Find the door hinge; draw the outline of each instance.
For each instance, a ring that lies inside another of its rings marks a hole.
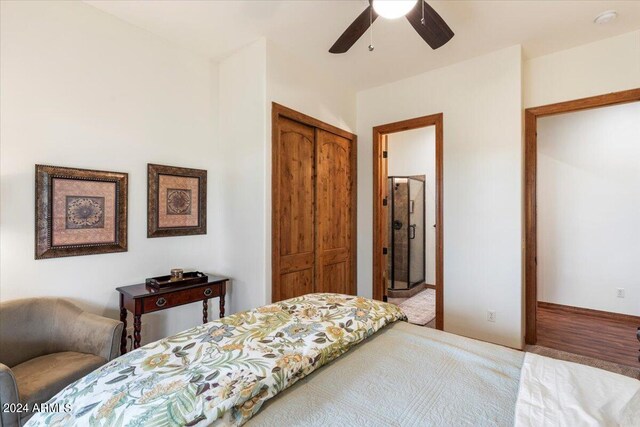
[[[383,247],[382,250],[383,255],[387,255],[388,251],[388,248],[387,247]]]
[[[383,151],[382,155],[384,156],[382,157],[386,159],[388,157],[388,153],[385,149],[385,151]]]
[[[387,197],[384,197],[383,200],[383,206],[387,206],[388,205],[388,201]]]

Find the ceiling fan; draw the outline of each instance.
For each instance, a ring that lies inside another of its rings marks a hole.
[[[378,16],[389,19],[393,19],[405,16],[416,31],[433,50],[437,49],[448,42],[455,35],[439,14],[423,0],[369,0],[369,5],[343,33],[329,50],[330,53],[338,54],[347,52],[372,24]],[[369,45],[369,50],[373,50],[373,46]]]

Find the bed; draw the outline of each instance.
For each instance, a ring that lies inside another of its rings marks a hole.
[[[497,426],[520,425],[608,425],[637,426],[640,419],[640,381],[589,367],[556,360],[405,323],[402,311],[396,306],[364,298],[333,294],[310,294],[234,315],[183,332],[150,344],[118,358],[65,388],[49,402],[50,412],[35,412],[27,426],[54,425],[144,426],[185,425],[311,426],[316,425],[366,426],[377,425],[486,425]]]

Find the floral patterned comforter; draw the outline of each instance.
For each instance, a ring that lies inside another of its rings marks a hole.
[[[352,347],[388,324],[406,317],[397,306],[363,298],[337,294],[310,294],[237,314],[193,328],[147,345],[114,360],[67,387],[49,402],[71,409],[68,413],[36,413],[28,422],[28,426],[46,425],[117,426],[127,427],[144,426],[168,426],[241,425],[260,409],[263,403],[300,379],[344,353]]]

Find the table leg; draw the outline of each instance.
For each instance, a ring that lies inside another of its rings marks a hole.
[[[141,337],[141,315],[135,315],[134,318],[134,339],[133,348],[136,349],[140,347]]]
[[[204,299],[206,300],[203,300],[203,312],[202,310],[203,316],[203,324],[207,323],[208,321],[208,300]]]
[[[225,297],[224,293],[220,295],[219,300],[219,306],[220,314],[219,316],[220,318],[224,318],[225,312]]]
[[[127,351],[127,311],[124,305],[123,301],[123,297],[124,296],[120,295],[120,321],[123,322],[123,328],[121,338],[121,343],[120,347],[121,355],[125,354]]]

